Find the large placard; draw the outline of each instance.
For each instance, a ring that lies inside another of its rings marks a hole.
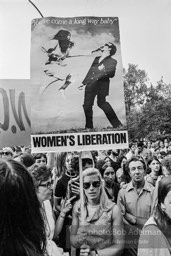
[[[128,147],[123,81],[123,69],[121,57],[121,49],[119,27],[119,21],[117,17],[82,17],[64,18],[49,17],[45,18],[32,20],[31,60],[31,78],[32,84],[40,84],[37,93],[32,96],[31,111],[32,152],[51,151],[66,151],[71,150],[71,147],[78,150],[89,150],[98,145],[100,149]],[[108,133],[108,137],[118,134],[124,134],[126,139],[123,143],[115,143],[111,140],[105,143],[105,139],[97,139],[100,135],[104,138]],[[93,143],[84,143],[81,145],[77,142],[88,136],[93,137]],[[53,142],[61,139],[63,143],[57,142]],[[44,143],[34,143],[40,140]],[[72,143],[68,141],[73,137]],[[47,141],[51,141],[49,145]]]

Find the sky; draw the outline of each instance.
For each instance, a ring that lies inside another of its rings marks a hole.
[[[171,83],[171,74],[170,70],[171,64],[171,0],[83,0],[32,0],[42,13],[45,18],[50,16],[59,17],[92,16],[107,16],[119,18],[120,34],[122,60],[124,68],[127,68],[129,63],[133,64],[137,64],[140,69],[145,69],[151,82],[154,84],[163,76],[164,82]],[[30,79],[30,58],[31,36],[31,20],[37,18],[41,17],[35,8],[26,0],[0,0],[0,79]]]

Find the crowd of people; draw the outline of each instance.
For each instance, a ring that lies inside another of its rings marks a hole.
[[[79,255],[84,256],[113,256],[117,255],[126,256],[142,256],[146,255],[159,256],[171,255],[171,174],[171,144],[168,139],[152,143],[148,141],[134,142],[129,145],[129,149],[121,150],[109,150],[78,152],[46,153],[32,154],[29,147],[4,147],[0,151],[0,256],[7,256],[40,256],[64,256],[68,255],[75,256]]]

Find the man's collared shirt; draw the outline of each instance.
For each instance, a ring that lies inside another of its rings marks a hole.
[[[155,198],[154,193],[155,188],[152,185],[145,181],[144,187],[142,189],[139,194],[138,194],[136,190],[133,186],[132,181],[131,182],[123,186],[123,187],[119,192],[118,196],[118,200],[117,202],[121,209],[122,214],[125,219],[129,222],[129,216],[131,219],[131,215],[136,218],[136,224],[143,225],[144,225],[146,221],[150,216],[152,212]],[[127,217],[128,214],[128,219]]]

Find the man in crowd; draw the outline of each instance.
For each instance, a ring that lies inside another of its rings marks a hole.
[[[146,166],[143,160],[137,157],[133,157],[129,163],[129,172],[132,179],[130,183],[123,185],[122,189],[119,191],[118,198],[118,205],[120,206],[123,217],[124,224],[126,236],[125,248],[123,256],[137,256],[137,251],[138,241],[141,229],[150,216],[152,212],[155,200],[154,191],[154,187],[150,184],[146,182],[144,178],[146,171]]]

